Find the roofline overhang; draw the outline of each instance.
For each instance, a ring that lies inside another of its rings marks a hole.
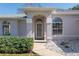
[[[45,11],[43,12],[48,11],[52,12],[52,14],[57,15],[79,15],[79,10],[62,10],[64,9],[60,10],[54,8],[42,7],[25,7],[27,8],[23,8],[24,13],[27,14],[27,12],[32,12],[33,11],[37,12],[38,10],[38,12],[43,11],[41,12]]]
[[[52,16],[56,15],[63,16],[79,16],[79,14],[52,14]]]
[[[54,10],[53,12],[52,10],[52,15],[79,15],[79,10]]]
[[[26,18],[24,17],[28,15],[0,15],[0,19],[8,18],[11,19],[19,19],[24,18]]]
[[[26,12],[37,11],[51,11],[56,10],[54,8],[42,7],[27,7],[22,9],[24,10],[22,11]]]

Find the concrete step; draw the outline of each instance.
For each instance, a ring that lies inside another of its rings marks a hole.
[[[35,43],[46,43],[46,40],[34,40]]]

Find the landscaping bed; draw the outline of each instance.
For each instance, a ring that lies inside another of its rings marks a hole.
[[[1,36],[0,39],[0,53],[13,54],[24,53],[28,53],[32,52],[33,46],[33,39],[32,38],[20,37],[6,36]]]

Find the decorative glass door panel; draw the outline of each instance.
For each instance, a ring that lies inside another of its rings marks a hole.
[[[42,23],[37,23],[36,26],[36,38],[43,38],[43,27]]]

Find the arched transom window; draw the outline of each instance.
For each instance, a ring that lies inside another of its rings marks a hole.
[[[52,25],[53,29],[53,35],[58,35],[62,34],[63,28],[63,23],[61,18],[59,17],[55,17],[53,20],[53,25],[52,23],[53,27]]]
[[[6,21],[4,21],[3,24],[3,35],[10,35],[10,23]]]

